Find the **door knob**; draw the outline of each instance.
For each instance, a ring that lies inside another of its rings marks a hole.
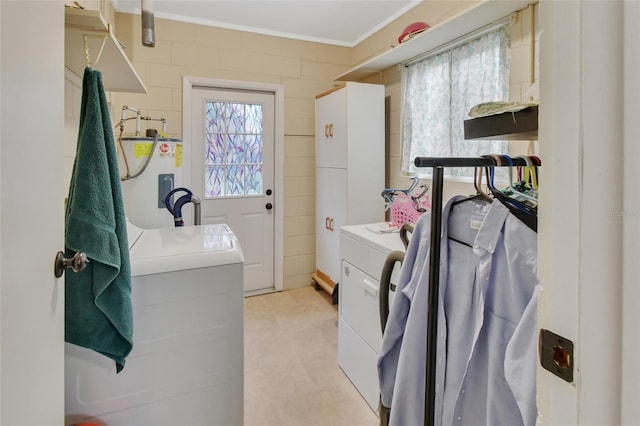
[[[60,251],[56,255],[54,263],[54,274],[56,278],[61,277],[67,268],[71,268],[75,272],[79,272],[85,269],[86,266],[89,262],[86,255],[82,252],[78,252],[71,258],[64,258],[64,252]]]
[[[272,203],[267,203],[265,207],[266,207],[267,210],[271,210],[273,207]]]

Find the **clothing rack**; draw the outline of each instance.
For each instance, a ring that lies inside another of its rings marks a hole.
[[[444,175],[444,168],[459,167],[502,167],[525,166],[529,165],[522,157],[509,158],[509,164],[498,164],[494,156],[484,156],[480,157],[416,157],[414,161],[415,166],[419,168],[431,167],[433,169],[431,205],[431,236],[430,243],[428,303],[427,318],[425,402],[424,426],[434,426],[435,405],[435,395],[437,328],[440,269],[440,259],[442,216],[442,206]],[[541,165],[539,161],[534,165]]]

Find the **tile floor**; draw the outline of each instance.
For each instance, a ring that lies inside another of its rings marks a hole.
[[[375,426],[379,424],[378,418],[338,366],[337,357],[337,305],[332,305],[328,294],[308,287],[246,298],[245,303],[245,426]]]

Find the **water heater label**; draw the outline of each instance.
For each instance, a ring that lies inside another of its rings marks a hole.
[[[151,152],[153,145],[152,143],[135,143],[134,146],[134,157],[136,158],[149,157],[151,154]]]
[[[176,145],[176,149],[175,164],[176,168],[178,168],[182,167],[182,144],[178,144]]]
[[[177,154],[176,151],[176,147],[168,143],[160,143],[158,150],[160,159],[161,158],[175,158]]]

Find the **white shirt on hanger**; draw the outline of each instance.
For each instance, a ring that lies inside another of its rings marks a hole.
[[[537,235],[511,214],[508,209],[497,201],[489,203],[473,200],[453,205],[467,197],[455,197],[443,208],[438,319],[435,424],[454,425],[534,425],[536,417],[535,392],[537,289]],[[391,407],[390,425],[424,425],[424,416],[426,331],[429,270],[430,215],[423,215],[413,233],[402,268],[396,299],[391,309],[378,364],[383,405]]]

